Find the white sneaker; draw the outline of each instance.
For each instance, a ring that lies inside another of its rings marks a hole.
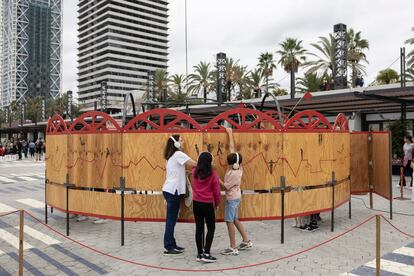
[[[106,219],[96,219],[92,222],[95,224],[102,224],[108,222],[108,220]]]
[[[222,255],[239,255],[239,252],[237,248],[233,248],[229,247],[230,248],[227,248],[222,251],[221,252]]]
[[[88,217],[84,216],[79,216],[77,219],[78,222],[80,222],[88,220]]]

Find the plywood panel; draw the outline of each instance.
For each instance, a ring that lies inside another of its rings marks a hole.
[[[171,134],[165,133],[125,133],[123,136],[123,148],[124,152],[123,163],[123,173],[125,177],[127,187],[139,190],[146,190],[161,191],[165,178],[165,171],[166,161],[164,158],[164,148]],[[184,144],[183,151],[187,154],[194,160],[198,159],[198,152],[203,152],[202,143],[202,133],[184,133],[180,134],[184,140]]]
[[[70,189],[69,192],[69,210],[71,211],[90,214],[93,215],[103,215],[113,217],[120,217],[121,197],[120,195],[114,193],[98,192],[91,191],[85,190],[80,190]]]
[[[330,133],[329,138],[332,142],[331,146],[333,147],[333,159],[335,160],[332,164],[333,171],[335,172],[335,178],[338,180],[342,180],[350,177],[350,133]]]
[[[284,173],[288,186],[300,186],[319,185],[325,183],[330,180],[335,160],[333,158],[332,145],[336,142],[332,140],[329,133],[284,133],[284,160],[285,164],[284,169]]]
[[[53,206],[59,208],[67,210],[66,209],[66,188],[62,185],[46,184],[46,203]]]
[[[350,195],[350,181],[346,181],[335,186],[335,205],[336,205],[340,204],[349,199]]]
[[[332,200],[332,187],[326,187],[328,188],[299,191],[294,191],[286,194],[285,201],[286,202],[285,209],[285,216],[294,216],[300,214],[311,212],[316,210],[320,210],[328,208],[331,208]]]
[[[67,135],[48,135],[47,138],[46,164],[46,179],[50,182],[61,184],[63,184],[66,182],[67,166],[67,160],[68,156],[67,151],[67,143],[68,139]]]
[[[279,186],[280,178],[283,172],[283,138],[281,133],[234,133],[235,150],[242,154],[243,160],[242,164],[243,170],[243,174],[241,190],[270,190],[272,187]],[[214,163],[221,179],[223,179],[228,166],[227,163],[227,155],[230,153],[229,148],[229,142],[227,134],[223,133],[204,133],[203,148],[211,151],[214,157]]]
[[[70,183],[80,187],[111,188],[120,186],[119,180],[122,175],[122,141],[120,132],[111,134],[73,134],[69,136],[68,163],[69,175]]]
[[[369,190],[368,157],[368,133],[356,133],[350,135],[351,163],[350,161],[351,181],[351,193],[357,193],[363,191],[365,192]]]
[[[390,137],[388,133],[373,133],[373,177],[372,182],[374,187],[374,191],[380,195],[387,198],[391,198],[390,191],[390,156],[390,152],[389,141]]]

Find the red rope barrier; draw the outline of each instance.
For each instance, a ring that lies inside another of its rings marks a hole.
[[[279,258],[258,263],[235,267],[222,268],[218,269],[207,269],[201,270],[176,268],[164,267],[153,265],[146,264],[126,259],[112,255],[91,247],[71,238],[66,236],[48,225],[44,223],[29,212],[25,211],[27,214],[44,226],[61,236],[75,243],[96,253],[124,262],[148,268],[163,270],[182,272],[218,272],[225,271],[236,270],[260,266],[280,261],[312,250],[335,240],[360,227],[368,222],[373,219],[376,215],[369,217],[360,223],[344,232],[329,239],[321,243],[315,245],[311,247]]]
[[[0,213],[0,217],[9,216],[7,215],[13,214],[19,212],[19,210],[17,210],[13,211],[4,213]]]
[[[414,238],[414,235],[410,234],[407,233],[401,230],[390,222],[387,218],[382,215],[381,216],[389,225],[402,234],[411,238]]]

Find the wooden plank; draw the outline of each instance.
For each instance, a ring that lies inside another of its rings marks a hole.
[[[243,175],[241,189],[244,190],[270,190],[271,188],[279,185],[279,179],[283,172],[283,138],[281,133],[234,133],[235,148],[242,156]],[[223,133],[205,133],[203,141],[203,149],[210,150],[214,157],[214,164],[222,180],[228,167],[227,162],[227,156],[229,153],[229,142],[227,134]]]
[[[351,193],[366,192],[369,190],[368,159],[368,133],[358,133],[356,134],[350,134],[350,153],[351,189]]]
[[[346,181],[335,186],[335,205],[337,205],[349,199],[350,197],[350,181]]]
[[[374,191],[383,197],[390,198],[390,172],[390,158],[389,137],[390,137],[388,133],[373,133],[373,169],[373,177],[372,182],[374,187]]]
[[[109,188],[119,187],[119,179],[122,174],[122,141],[120,133],[112,133],[110,134],[74,134],[69,137],[69,148],[68,152],[69,158],[69,162],[68,166],[69,172],[69,182],[79,187]]]
[[[288,186],[300,186],[319,185],[325,183],[330,180],[333,168],[333,164],[335,161],[333,157],[333,145],[335,142],[331,137],[331,133],[284,133],[284,160],[285,164],[284,169],[284,174],[286,177],[286,182]]]
[[[133,188],[139,190],[146,190],[161,191],[165,178],[165,171],[166,161],[164,158],[164,148],[171,134],[165,133],[127,133],[123,135],[123,174],[125,177],[127,188]],[[184,140],[183,152],[187,154],[194,160],[198,160],[197,148],[200,153],[203,151],[202,142],[202,133],[182,133],[181,135]]]
[[[120,218],[121,197],[119,194],[103,192],[98,192],[86,190],[80,190],[70,189],[69,192],[69,210],[71,211],[93,215],[102,215]]]
[[[66,210],[66,188],[62,185],[60,185],[46,184],[46,203],[55,207]]]
[[[55,183],[64,184],[66,180],[67,168],[67,160],[68,156],[67,152],[68,140],[68,136],[63,134],[61,135],[47,135],[47,148],[45,161],[46,171],[46,179],[51,182]]]
[[[332,141],[331,145],[333,148],[332,153],[333,151],[333,159],[336,161],[332,163],[332,168],[335,173],[335,178],[338,180],[342,180],[348,178],[350,175],[350,133],[331,133],[329,136],[330,141]]]
[[[296,216],[300,214],[307,213],[311,213],[316,210],[321,210],[331,208],[332,204],[332,187],[326,187],[328,188],[308,190],[286,193],[285,202],[285,216]]]

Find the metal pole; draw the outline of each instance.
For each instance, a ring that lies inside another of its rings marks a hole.
[[[401,87],[406,87],[406,83],[405,79],[406,73],[406,64],[405,47],[401,47],[403,48],[400,48],[400,76]]]
[[[120,178],[121,198],[121,246],[124,246],[124,200],[125,182],[125,178],[123,177]]]
[[[66,174],[66,234],[68,237],[70,233],[69,232],[69,174]]]
[[[372,180],[373,180],[373,163],[372,159],[373,153],[373,137],[372,133],[369,133],[368,136],[368,170],[369,194],[369,200],[371,210],[373,207],[373,192],[374,188]]]
[[[188,32],[187,15],[187,0],[185,0],[185,44],[186,62],[186,87],[188,84],[188,79],[187,81],[188,73]]]
[[[349,200],[349,207],[348,205],[349,209],[349,219],[353,218],[352,217],[351,204],[351,197]]]
[[[392,178],[392,134],[389,130],[389,177],[390,175],[389,182],[389,188],[390,196],[389,201],[390,207],[389,205],[390,211],[390,218],[392,221],[393,215],[393,207],[392,203],[393,199]]]
[[[23,249],[24,243],[23,245],[24,233],[24,210],[20,210],[20,218],[19,237],[19,276],[23,276],[24,261],[23,257],[23,253],[24,247]]]
[[[381,231],[380,227],[381,225],[381,219],[380,215],[376,215],[376,276],[379,276],[380,274],[380,269],[381,247],[381,238],[380,240],[381,235]]]
[[[281,244],[284,244],[284,211],[285,191],[286,185],[285,181],[285,177],[283,176],[282,175],[280,179],[281,181],[281,187],[280,185],[281,191]]]
[[[48,212],[47,197],[47,183],[45,180],[45,189],[44,187],[45,191],[45,224],[48,224]]]
[[[332,202],[331,219],[331,232],[334,232],[334,217],[335,201],[335,172],[332,172]]]

